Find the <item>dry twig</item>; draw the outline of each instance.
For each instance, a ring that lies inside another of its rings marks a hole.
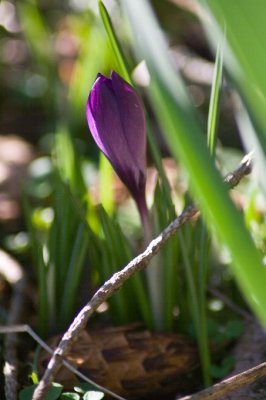
[[[42,340],[40,336],[28,325],[22,324],[24,325],[20,325],[0,326],[0,333],[8,335],[16,335],[16,333],[27,333],[47,352],[52,355],[53,354],[53,350],[46,342]],[[108,389],[103,387],[87,377],[76,368],[67,361],[63,360],[63,365],[69,370],[75,374],[80,378],[106,394],[111,396],[119,400],[126,400],[121,396],[117,395]],[[9,397],[8,398],[6,394],[6,400],[13,399],[16,397]],[[17,385],[13,386],[13,390],[14,394]],[[12,383],[11,379],[9,383]]]
[[[265,362],[255,367],[241,373],[233,376],[202,391],[192,395],[179,398],[179,400],[220,400],[221,396],[225,395],[242,387],[252,383],[261,378],[266,376],[266,362]]]
[[[40,400],[44,398],[52,382],[53,378],[63,363],[63,359],[69,352],[73,344],[77,339],[79,334],[85,327],[90,317],[100,305],[110,297],[135,273],[145,268],[149,262],[158,252],[161,248],[176,232],[182,225],[188,221],[200,211],[194,204],[186,208],[167,228],[163,230],[161,234],[151,241],[146,250],[135,258],[126,266],[120,271],[114,274],[95,294],[92,298],[83,308],[76,317],[65,334],[63,336],[58,346],[55,350],[46,370],[33,395],[33,400]],[[243,176],[249,174],[251,170],[251,154],[244,157],[237,169],[225,177],[225,182],[231,187],[235,186]]]

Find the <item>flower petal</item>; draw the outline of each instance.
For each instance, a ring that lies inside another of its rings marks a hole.
[[[125,184],[131,192],[136,201],[138,197],[143,196],[145,188],[145,169],[146,153],[145,118],[141,103],[133,88],[127,83],[116,73],[112,71],[111,79],[99,74],[94,84],[89,96],[86,109],[88,124],[95,141],[98,146],[110,161],[120,178]]]
[[[113,88],[120,113],[121,122],[130,153],[137,164],[139,169],[145,174],[146,166],[146,124],[143,106],[139,97],[133,88],[116,73],[117,72],[112,71],[111,76]]]

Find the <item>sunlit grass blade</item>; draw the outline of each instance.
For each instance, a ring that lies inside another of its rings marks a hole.
[[[20,19],[21,25],[22,23],[23,32],[28,42],[33,55],[42,71],[44,69],[49,69],[53,63],[53,55],[52,50],[51,37],[48,26],[41,13],[36,1],[29,2],[18,2],[18,8]]]
[[[112,276],[114,270],[119,270],[119,266],[117,262],[114,258],[107,242],[109,240],[104,237],[99,237],[94,234],[90,235],[90,242],[89,249],[88,253],[90,261],[90,265],[93,267],[92,272],[92,280],[96,286],[103,283],[107,280]],[[130,299],[127,292],[126,298],[122,292],[124,288],[109,299],[108,303],[109,305],[109,314],[113,323],[119,325],[134,321],[134,317],[135,315],[134,310],[128,310],[128,303]],[[129,259],[133,256],[130,254]],[[119,233],[116,237],[119,238]]]
[[[216,139],[218,122],[219,112],[219,106],[221,94],[222,81],[223,73],[223,50],[222,43],[220,43],[217,48],[215,63],[214,74],[212,83],[210,100],[208,116],[207,135],[208,148],[209,148],[211,154],[214,155]]]
[[[106,212],[110,215],[112,214],[114,207],[114,197],[112,189],[112,183],[114,176],[114,172],[112,167],[110,163],[105,156],[101,153],[100,156],[100,163],[99,167],[100,179],[100,185],[99,192],[100,202],[104,208]]]
[[[151,75],[150,97],[160,125],[164,132],[174,156],[182,161],[189,172],[194,196],[198,202],[208,222],[213,224],[221,238],[230,251],[232,258],[232,267],[239,284],[249,302],[261,320],[266,326],[266,317],[265,313],[266,303],[265,293],[266,271],[262,264],[262,256],[257,250],[245,227],[243,219],[230,200],[226,189],[209,153],[203,136],[201,127],[194,113],[183,84],[171,64],[159,27],[148,3],[140,0],[131,1],[125,0],[129,18],[135,35],[139,40],[137,45],[139,50],[146,59]],[[257,273],[254,275],[254,267]]]
[[[169,241],[159,255],[155,256],[157,261],[155,265],[151,264],[150,269],[156,268],[157,279],[155,279],[154,288],[156,299],[157,308],[153,311],[156,323],[155,328],[165,331],[172,331],[173,327],[173,313],[174,307],[177,303],[177,294],[180,289],[178,286],[177,272],[178,256],[178,244],[176,238],[173,238],[173,240]],[[169,193],[166,195],[164,188],[160,181],[158,181],[156,187],[154,195],[154,202],[152,210],[152,218],[156,227],[155,231],[159,232],[173,220],[176,215],[174,207],[172,202],[169,202]]]
[[[209,345],[208,340],[207,317],[207,297],[206,299],[207,291],[207,277],[209,269],[210,236],[208,234],[206,227],[202,221],[200,221],[200,231],[199,238],[200,240],[199,247],[198,272],[198,311],[200,323],[199,337],[198,338],[199,343],[200,355],[202,367],[203,379],[205,386],[210,386],[211,384],[210,370],[211,360]]]
[[[63,293],[63,287],[62,282],[65,282],[67,271],[67,266],[71,251],[73,230],[75,226],[75,219],[72,215],[72,208],[68,198],[68,194],[65,186],[56,170],[54,173],[54,184],[56,189],[54,195],[54,220],[50,232],[48,240],[48,244],[50,259],[49,261],[51,270],[49,274],[53,274],[53,277],[54,287],[55,304],[56,312],[59,313],[61,301]]]
[[[77,304],[77,299],[76,295],[77,293],[78,287],[81,281],[81,276],[84,265],[85,256],[88,250],[89,236],[87,227],[84,223],[80,223],[76,235],[74,242],[71,247],[71,254],[69,264],[65,266],[67,272],[65,281],[60,282],[64,288],[63,293],[61,307],[61,313],[60,317],[62,321],[62,328],[65,328],[66,321],[70,321],[74,314]]]
[[[49,318],[49,292],[47,286],[47,279],[48,269],[44,262],[43,255],[43,246],[39,241],[38,234],[34,228],[32,222],[32,211],[25,193],[23,193],[23,207],[26,218],[27,227],[29,232],[30,239],[33,258],[34,267],[36,271],[38,286],[38,322],[40,334],[44,337],[46,337],[49,331],[49,327],[52,322]]]
[[[211,360],[208,340],[207,319],[207,314],[206,310],[207,306],[206,292],[207,278],[209,266],[210,237],[202,220],[200,223],[199,244],[199,259],[197,260],[198,270],[198,286],[198,302],[200,326],[198,340],[202,367],[203,379],[205,386],[211,385],[210,368]],[[218,124],[219,110],[223,72],[223,54],[222,43],[220,43],[217,48],[216,55],[214,73],[212,83],[208,116],[207,133],[207,142],[210,153],[214,158],[215,154],[215,148]]]
[[[136,311],[135,315],[136,315],[138,320],[141,319],[147,328],[152,330],[153,328],[152,314],[145,287],[142,274],[136,274],[131,277],[127,285],[129,289],[128,291],[129,299],[131,304],[130,309],[135,309]],[[135,316],[131,319],[132,322]],[[131,318],[132,315],[130,311]]]
[[[120,227],[114,219],[108,216],[104,209],[100,207],[99,211],[103,237],[100,246],[100,255],[103,259],[94,259],[94,265],[97,269],[103,281],[109,278],[114,273],[127,264],[133,255],[126,238],[123,233]],[[152,327],[151,320],[151,313],[146,294],[142,275],[139,274],[132,277],[121,290],[110,300],[111,310],[111,315],[115,322],[121,324],[134,321],[142,317],[143,321],[148,327]]]
[[[91,22],[91,17],[89,16],[82,20],[78,19],[76,22],[80,30],[77,34],[80,40],[81,46],[78,59],[75,63],[69,86],[69,91],[68,96],[70,103],[69,107],[71,132],[73,132],[73,136],[76,135],[75,128],[81,124],[84,120],[85,106],[88,96],[89,90],[93,83],[98,72],[104,70],[107,64],[111,62],[112,58],[111,50],[103,30],[96,21]],[[84,25],[80,28],[81,22]]]
[[[44,261],[43,256],[43,248],[38,244],[37,250],[37,254],[38,260],[37,258],[38,280],[38,293],[39,297],[38,301],[39,305],[39,310],[38,314],[39,320],[39,330],[43,337],[46,337],[49,331],[51,322],[49,315],[51,315],[49,311],[49,305],[47,281],[48,268]]]
[[[174,322],[174,308],[178,306],[178,299],[179,295],[177,292],[181,292],[181,287],[179,284],[177,264],[178,266],[179,246],[178,240],[174,236],[169,242],[163,254],[163,263],[162,267],[163,271],[163,288],[160,289],[164,291],[164,330],[169,332],[173,332],[175,327]]]
[[[68,185],[65,184],[57,171],[54,172],[56,187],[54,197],[54,220],[49,233],[48,240],[47,249],[49,256],[49,280],[51,284],[49,286],[49,297],[54,298],[54,308],[53,312],[56,317],[55,325],[57,329],[64,329],[74,315],[77,305],[77,296],[86,254],[88,250],[88,243],[90,230],[85,218],[86,209],[82,203],[75,204],[74,200],[74,196]],[[83,208],[78,211],[78,207]]]
[[[244,147],[246,148],[247,152],[253,151],[256,162],[254,165],[255,174],[258,176],[259,181],[265,193],[266,193],[266,182],[265,178],[266,162],[265,153],[260,143],[259,138],[256,133],[254,125],[242,101],[238,97],[238,103],[235,116],[239,129],[240,134],[243,142]]]
[[[136,313],[137,319],[142,318],[142,320],[149,329],[152,329],[152,318],[150,306],[147,296],[146,289],[144,282],[144,278],[143,274],[134,274],[126,284],[127,296],[127,300],[129,300],[129,309],[135,309]],[[125,254],[125,260],[129,260],[133,258],[133,254],[128,242],[121,229],[117,229],[117,240],[121,243]]]
[[[52,181],[54,188],[52,203],[54,218],[51,226],[44,239],[47,258],[47,271],[46,275],[47,295],[49,299],[49,310],[47,313],[49,320],[53,321],[53,329],[64,329],[75,312],[77,294],[81,275],[88,244],[88,235],[90,231],[86,218],[87,206],[89,200],[82,174],[82,165],[80,159],[77,154],[72,139],[65,129],[56,134],[55,148],[53,153],[54,163]]]
[[[208,387],[211,383],[210,372],[210,356],[208,338],[206,306],[206,288],[207,276],[204,276],[208,271],[209,242],[206,236],[207,232],[202,220],[198,220],[182,228],[178,234],[182,256],[182,263],[184,267],[185,277],[185,284],[187,296],[186,300],[188,306],[187,311],[183,305],[183,310],[188,314],[184,326],[188,329],[188,319],[192,319],[195,336],[197,341],[203,381],[204,385]]]
[[[257,132],[257,136],[261,147],[265,154],[266,150],[266,116],[265,112],[266,106],[266,78],[265,74],[266,62],[264,51],[266,36],[264,16],[265,14],[265,0],[255,0],[253,3],[248,0],[243,0],[240,8],[238,2],[229,2],[217,0],[201,0],[202,5],[204,6],[208,17],[202,21],[208,35],[210,41],[214,47],[225,29],[227,38],[224,48],[224,62],[231,79],[233,79],[239,91],[243,97],[249,111],[260,128]]]
[[[123,293],[120,292],[115,294],[108,300],[111,319],[114,324],[120,325],[125,323],[129,323],[130,316],[128,312],[127,304],[123,300],[124,298]],[[112,256],[106,245],[106,240],[103,243],[101,254],[101,271],[100,275],[103,277],[101,283],[107,280],[112,274],[105,272],[115,268],[115,264],[113,260],[112,261]]]
[[[129,260],[126,259],[127,252],[125,252],[124,246],[119,239],[119,234],[120,228],[118,224],[112,219],[108,215],[104,209],[100,207],[99,211],[102,230],[103,234],[105,251],[104,252],[104,262],[105,264],[104,269],[109,276],[110,277],[112,275],[125,265]],[[124,287],[120,292],[115,295],[113,301],[115,302],[117,309],[114,310],[114,313],[117,313],[116,320],[120,322],[124,321],[129,322],[130,312],[129,302],[130,300]],[[108,279],[108,276],[104,276],[103,279]]]
[[[42,98],[50,118],[55,116],[55,112],[57,107],[59,81],[56,79],[58,78],[52,42],[52,33],[46,20],[40,9],[37,1],[33,0],[34,1],[23,1],[17,2],[17,9],[21,27],[33,60],[38,69],[37,79],[40,79],[47,88],[44,91]]]
[[[195,284],[195,280],[193,276],[192,260],[190,258],[189,254],[188,247],[185,241],[183,232],[181,229],[178,233],[178,237],[180,246],[180,250],[182,254],[182,261],[183,261],[186,280],[188,291],[188,308],[192,317],[193,322],[195,331],[198,338],[200,337],[200,320],[198,310],[198,297],[196,288]]]
[[[87,190],[82,173],[82,168],[79,156],[78,155],[72,138],[66,126],[62,125],[59,128],[56,134],[55,140],[55,144],[53,152],[53,157],[54,163],[57,168],[59,173],[64,181],[68,183],[73,192],[81,197],[85,194]]]
[[[102,1],[98,2],[100,14],[107,34],[115,56],[118,66],[118,72],[119,72],[121,76],[123,76],[125,80],[132,84],[131,76],[130,76],[126,60],[124,56],[120,45],[115,32],[110,18],[105,6],[104,5]]]

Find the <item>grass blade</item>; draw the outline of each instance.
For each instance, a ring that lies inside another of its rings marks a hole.
[[[216,0],[200,0],[208,12],[208,25],[206,19],[203,23],[208,35],[210,42],[215,46],[220,37],[222,37],[222,33],[225,29],[227,40],[224,47],[224,62],[226,67],[244,99],[247,107],[256,121],[260,128],[257,133],[260,144],[265,154],[266,150],[266,116],[265,112],[266,106],[266,83],[265,68],[266,70],[265,48],[266,34],[264,17],[266,8],[264,0],[256,0],[252,2],[248,0],[243,0],[240,8],[238,2],[231,2]]]
[[[223,51],[222,44],[219,44],[217,48],[216,56],[214,73],[211,91],[210,101],[209,108],[208,116],[207,137],[207,141],[209,150],[212,155],[214,155],[216,139],[217,131],[218,119],[220,98],[221,94],[222,81],[223,71]]]
[[[112,23],[106,8],[102,2],[103,1],[98,2],[100,14],[107,34],[115,56],[118,65],[118,69],[121,76],[123,76],[125,80],[132,84],[132,81],[127,64],[120,45],[115,33]]]
[[[66,326],[66,323],[70,321],[73,316],[75,312],[77,299],[76,300],[76,296],[84,264],[84,261],[88,247],[89,238],[87,228],[82,222],[78,228],[74,244],[70,247],[72,248],[70,260],[69,265],[65,265],[67,273],[65,281],[60,283],[64,288],[62,299],[61,312],[61,323],[63,330]]]
[[[200,328],[198,335],[199,350],[202,368],[203,380],[206,387],[211,385],[210,367],[211,361],[208,339],[206,303],[206,292],[207,278],[209,267],[208,257],[210,249],[210,237],[204,224],[203,221],[200,221],[200,228],[199,259],[197,260],[198,270],[198,312],[199,316]],[[207,132],[207,142],[210,153],[215,158],[215,149],[218,123],[219,107],[222,83],[223,61],[222,44],[219,44],[217,48],[213,80],[212,83],[208,117]]]
[[[262,255],[257,250],[245,227],[243,219],[230,200],[226,189],[215,167],[204,140],[201,127],[196,117],[181,80],[177,75],[172,66],[159,27],[148,3],[140,0],[124,0],[136,39],[141,38],[138,42],[137,47],[146,60],[152,76],[150,93],[155,112],[175,157],[182,160],[190,175],[194,195],[199,203],[202,210],[209,223],[213,223],[222,240],[226,244],[232,255],[232,268],[240,286],[253,309],[266,327],[266,317],[265,313],[266,305],[265,291],[266,271],[262,263]]]
[[[100,156],[100,163],[99,167],[100,177],[100,186],[99,191],[100,203],[108,214],[111,215],[114,209],[114,201],[112,187],[112,183],[114,175],[114,172],[112,167],[110,163],[106,157],[101,153]],[[107,191],[106,188],[110,188]]]

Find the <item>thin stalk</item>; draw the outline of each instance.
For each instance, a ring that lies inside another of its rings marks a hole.
[[[89,237],[86,225],[83,223],[81,223],[78,228],[75,240],[72,246],[71,257],[68,265],[65,265],[67,273],[65,279],[65,281],[61,282],[64,289],[61,303],[60,324],[63,329],[66,325],[73,316],[76,303],[77,299],[76,298],[77,291],[81,276],[85,258],[88,246]]]
[[[211,382],[209,373],[210,365],[210,359],[208,343],[207,324],[206,318],[205,297],[205,285],[206,277],[201,276],[199,280],[199,291],[196,290],[195,281],[189,256],[187,252],[187,248],[181,231],[180,230],[179,235],[180,246],[185,269],[186,279],[188,286],[188,290],[190,301],[190,308],[195,328],[196,336],[198,344],[199,353],[202,371],[202,374],[204,385],[209,386]],[[199,265],[199,274],[207,271],[204,269],[205,263]],[[202,256],[207,253],[202,250],[200,255],[200,259],[202,259]],[[201,244],[205,243],[204,238]],[[201,245],[201,250],[204,248]],[[201,234],[201,240],[203,237]]]
[[[200,250],[198,264],[199,311],[200,327],[198,341],[202,370],[203,380],[205,387],[210,386],[212,382],[210,372],[211,359],[208,341],[207,316],[206,311],[206,286],[208,270],[208,256],[210,248],[210,238],[205,226],[201,221],[200,242]],[[223,59],[222,44],[219,44],[217,48],[214,72],[212,84],[209,108],[207,130],[207,141],[208,147],[212,156],[215,157],[215,149],[219,112],[219,107],[221,95],[223,64]]]
[[[149,213],[146,201],[145,193],[144,193],[136,198],[135,199],[136,203],[139,213],[141,220],[142,225],[145,238],[146,237],[152,237],[151,227]]]
[[[206,285],[208,269],[208,261],[209,245],[210,239],[207,231],[202,221],[201,221],[200,244],[200,251],[198,267],[198,296],[199,304],[198,302],[199,312],[200,326],[198,340],[199,350],[202,369],[203,382],[206,387],[211,385],[212,382],[210,374],[210,370],[211,360],[208,339],[207,317],[206,310]]]
[[[117,265],[123,266],[122,265],[129,260],[125,260],[123,245],[119,239],[118,241],[118,234],[116,225],[114,221],[110,219],[110,218],[103,208],[101,206],[100,211],[100,218],[102,230],[105,240],[104,247],[102,250],[103,260],[101,268],[108,273],[104,277],[105,280],[111,275],[117,271]],[[124,290],[115,295],[113,301],[113,314],[115,314],[116,322],[120,323],[129,322],[130,309],[129,304],[130,299],[128,299],[127,292]]]
[[[221,92],[223,72],[223,45],[224,44],[220,43],[217,48],[215,63],[210,99],[207,128],[207,143],[211,154],[214,155],[215,151],[215,147],[217,134],[217,130],[219,117],[219,108],[221,96]]]
[[[109,299],[111,314],[112,321],[116,324],[128,323],[128,316],[127,304],[123,300],[123,294],[117,293]],[[108,248],[104,242],[101,251],[102,255],[101,270],[104,276],[103,282],[107,280],[109,276],[113,275],[113,272],[111,273],[107,272],[115,270],[115,266],[112,262],[112,257]]]
[[[138,314],[141,315],[142,319],[148,328],[151,329],[153,325],[152,316],[150,305],[147,296],[146,289],[144,283],[143,276],[140,274],[135,274],[128,283],[132,289],[131,293],[129,294],[131,301],[133,298],[134,305],[137,310]],[[127,243],[126,243],[124,248],[126,256],[126,260],[130,260],[132,257],[132,253]],[[119,235],[118,239],[123,243],[125,242],[125,238],[121,230],[119,230]]]
[[[167,247],[163,253],[162,252],[163,258],[163,285],[164,291],[163,295],[164,299],[164,326],[165,330],[169,332],[173,332],[174,326],[173,311],[174,307],[177,302],[177,292],[180,287],[178,287],[177,266],[177,255],[178,243],[175,237],[167,244]]]
[[[187,252],[187,247],[184,240],[181,230],[177,232],[179,233],[178,234],[182,256],[182,259],[184,264],[187,286],[188,284],[188,290],[190,302],[190,307],[193,320],[195,328],[197,339],[200,335],[200,319],[198,311],[199,311],[198,304],[199,304],[197,291],[195,285],[195,281],[193,275],[192,268],[189,256]]]
[[[39,243],[39,239],[38,234],[32,223],[32,211],[29,204],[25,191],[23,189],[22,193],[22,197],[23,207],[26,219],[26,222],[30,236],[30,238],[32,245],[32,252],[34,264],[37,269],[38,291],[38,319],[39,331],[43,337],[46,337],[51,320],[49,317],[50,313],[49,312],[49,297],[47,283],[47,267],[44,262],[43,255],[43,245]]]
[[[152,318],[153,322],[151,328],[159,331],[163,329],[163,308],[162,295],[161,278],[161,274],[160,255],[157,255],[151,260],[149,268],[145,270],[151,310],[152,312]],[[147,207],[145,200],[145,208],[143,203],[142,208],[141,217],[144,235],[144,245],[145,247],[150,243],[153,238],[153,234]]]
[[[49,314],[48,310],[47,283],[47,275],[46,266],[43,259],[42,246],[39,245],[37,249],[37,254],[38,258],[37,262],[38,274],[38,280],[39,298],[38,300],[39,304],[38,308],[39,308],[38,312],[39,320],[39,331],[42,336],[45,337],[47,336],[49,328]]]

